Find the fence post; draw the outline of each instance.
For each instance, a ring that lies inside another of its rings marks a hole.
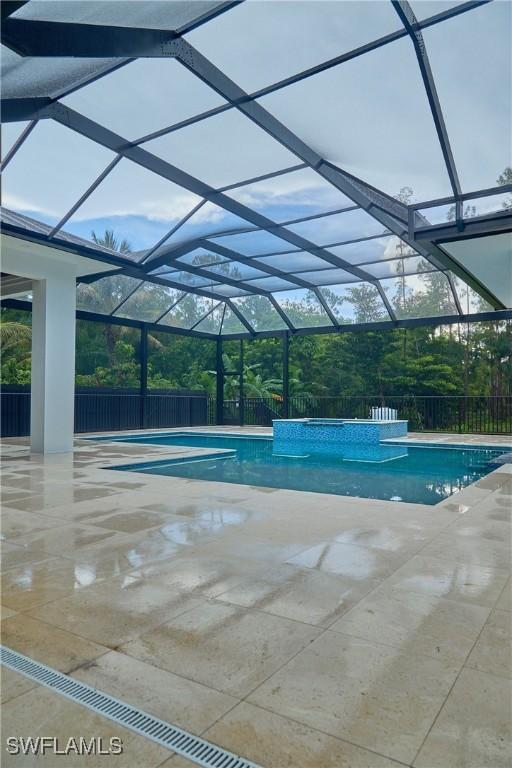
[[[148,354],[148,337],[147,326],[143,325],[141,329],[140,346],[140,428],[144,428],[146,426],[147,416],[146,404],[147,394],[147,376]]]
[[[244,391],[244,343],[242,338],[240,341],[240,359],[239,366],[240,364],[239,385],[239,406],[240,426],[244,426],[244,410],[245,406]]]
[[[220,337],[216,343],[216,421],[217,425],[222,425],[224,421],[224,376],[222,354],[222,340]]]
[[[282,415],[285,419],[289,418],[289,343],[290,339],[288,331],[284,333],[282,344],[282,392],[283,400]]]

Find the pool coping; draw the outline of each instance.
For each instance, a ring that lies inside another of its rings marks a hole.
[[[120,443],[127,442],[131,444],[138,443],[144,443],[144,437],[163,437],[168,435],[178,437],[191,435],[205,437],[226,437],[273,441],[273,435],[271,431],[267,434],[257,434],[245,431],[238,432],[216,431],[201,431],[197,428],[183,427],[185,428],[172,428],[164,430],[150,430],[137,433],[130,432],[125,433],[96,434],[89,435],[79,438],[90,441]],[[464,448],[476,450],[482,449],[501,450],[505,453],[512,452],[512,437],[510,445],[499,443],[481,443],[463,442],[453,443],[433,441],[429,439],[421,440],[405,437],[385,438],[380,443],[400,445],[411,447],[453,448],[458,449]],[[213,451],[222,449],[210,449]]]

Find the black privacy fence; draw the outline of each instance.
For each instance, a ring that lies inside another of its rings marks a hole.
[[[243,401],[224,401],[224,424],[270,426],[275,418],[356,418],[363,419],[371,417],[371,409],[375,407],[385,407],[396,409],[398,418],[409,420],[409,429],[415,431],[438,431],[462,433],[512,434],[512,396],[391,396],[382,398],[363,396],[343,397],[317,397],[303,395],[289,397],[287,405],[280,399],[270,398],[248,398]]]
[[[224,400],[221,423],[227,425],[272,426],[272,419],[309,417],[326,418],[370,418],[372,408],[381,406],[396,409],[399,418],[409,420],[409,429],[415,431],[439,431],[461,433],[512,434],[512,396],[387,396],[383,398],[363,396],[318,397],[300,395],[289,397],[286,404],[281,398],[245,398],[241,400]],[[184,391],[149,390],[145,396],[138,389],[77,388],[75,396],[75,429],[76,433],[152,428],[183,427],[220,424],[216,401],[205,392],[192,390]],[[30,431],[30,391],[28,387],[9,385],[1,388],[1,433],[3,437],[28,435]]]
[[[75,432],[113,431],[146,428],[200,426],[208,423],[208,415],[209,401],[206,392],[196,391],[173,391],[151,390],[143,396],[138,389],[77,388],[75,395]],[[30,388],[18,386],[4,386],[1,390],[1,433],[2,437],[15,436],[27,436],[30,432]]]

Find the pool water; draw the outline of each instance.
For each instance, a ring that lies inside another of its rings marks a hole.
[[[154,434],[105,438],[122,442],[223,449],[223,454],[125,465],[113,469],[176,477],[335,494],[339,495],[428,504],[433,505],[479,479],[494,469],[493,461],[507,449],[415,446],[393,443],[374,447],[370,453],[358,453],[356,447],[350,448],[323,449],[323,452],[311,453],[311,446],[294,444],[292,453],[289,446],[275,445],[272,439],[260,437],[236,437],[215,435],[174,433],[155,436]]]

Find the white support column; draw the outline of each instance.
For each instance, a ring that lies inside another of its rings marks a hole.
[[[72,452],[73,445],[74,423],[75,332],[76,290],[76,276],[65,272],[33,281],[31,419],[31,451],[40,453]]]

